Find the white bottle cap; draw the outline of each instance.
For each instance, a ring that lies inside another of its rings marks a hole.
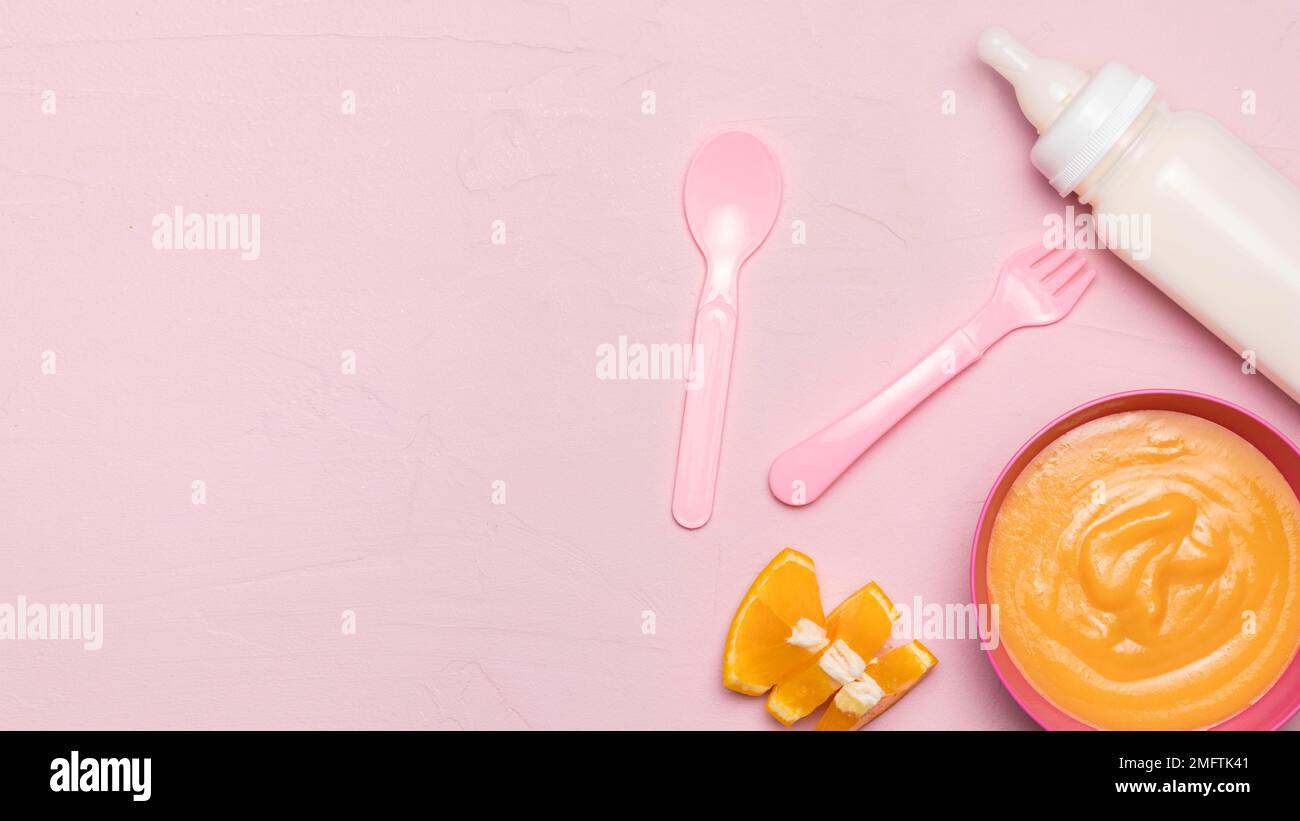
[[[1031,152],[1031,161],[1061,196],[1066,196],[1084,181],[1136,119],[1154,96],[1157,87],[1151,80],[1118,63],[1105,63],[1036,142]]]
[[[1118,63],[1108,63],[1091,78],[1079,70],[1057,61],[1039,58],[1001,28],[990,28],[981,34],[979,44],[980,58],[1013,84],[1023,113],[1041,133],[1031,152],[1031,161],[1061,196],[1066,196],[1083,182],[1136,119],[1154,96],[1157,87],[1151,80]]]

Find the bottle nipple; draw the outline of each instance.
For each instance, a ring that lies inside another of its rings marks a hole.
[[[1002,27],[991,27],[981,32],[978,43],[978,53],[981,60],[994,69],[1013,85],[1020,108],[1040,134],[1055,121],[1070,100],[1089,80],[1088,74],[1062,61],[1040,58]]]

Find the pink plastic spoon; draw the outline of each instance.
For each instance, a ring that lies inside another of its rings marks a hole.
[[[696,314],[691,377],[686,393],[672,505],[674,519],[685,528],[698,528],[707,522],[712,512],[736,330],[739,268],[765,240],[775,221],[782,197],[779,169],[771,151],[753,135],[735,130],[714,137],[699,150],[688,168],[684,189],[684,208],[688,226],[707,263],[707,273]]]

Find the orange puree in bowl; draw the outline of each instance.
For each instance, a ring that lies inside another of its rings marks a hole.
[[[1057,706],[1086,724],[1105,729],[1198,729],[1226,720],[1260,698],[1288,666],[1300,641],[1300,501],[1273,464],[1248,442],[1217,424],[1192,415],[1163,411],[1138,411],[1104,416],[1071,430],[1045,448],[1023,469],[1000,507],[989,544],[987,572],[990,601],[998,606],[1000,637],[1010,657],[1031,685]]]

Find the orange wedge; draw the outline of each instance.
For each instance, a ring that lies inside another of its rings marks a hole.
[[[811,713],[837,691],[843,683],[856,679],[862,674],[867,660],[873,656],[889,636],[898,610],[875,582],[871,582],[839,605],[827,619],[827,632],[830,643],[818,656],[792,675],[779,681],[767,700],[767,710],[779,721],[788,726]]]
[[[901,698],[927,674],[937,663],[935,656],[919,641],[912,641],[890,651],[868,663],[861,679],[842,688],[828,706],[816,726],[816,730],[857,730],[884,712]]]
[[[827,645],[825,621],[813,560],[800,552],[787,548],[775,557],[754,581],[733,617],[724,648],[723,681],[727,688],[749,695],[761,695],[794,671],[816,658],[816,654]]]

